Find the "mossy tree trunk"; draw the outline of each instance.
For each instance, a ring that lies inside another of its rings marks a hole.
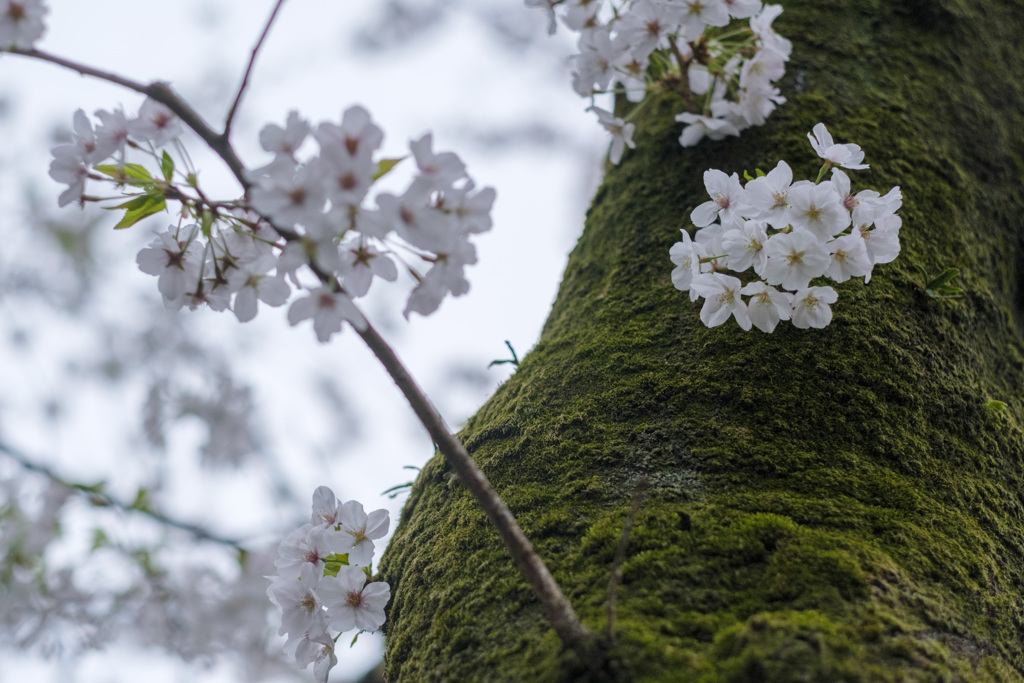
[[[665,95],[648,104],[638,122],[637,144],[598,190],[541,339],[514,375],[465,427],[460,436],[511,507],[590,629],[604,632],[609,573],[638,479],[648,477],[646,501],[635,520],[617,603],[614,641],[608,646],[621,681],[1024,680],[1024,194],[1024,2],[1008,0],[791,0],[776,27],[795,44],[783,89],[789,101],[763,126],[732,140],[685,149],[678,146],[677,101]],[[767,169],[786,158],[801,178],[818,170],[805,134],[823,120],[838,140],[862,144],[871,170],[853,173],[855,186],[904,190],[902,253],[894,263],[876,267],[872,282],[840,284],[834,322],[824,330],[798,330],[784,323],[772,334],[701,326],[697,306],[670,285],[668,252],[693,207],[705,200],[702,171]],[[387,668],[390,681],[582,681],[580,664],[564,653],[494,530],[439,457],[419,475],[381,569],[395,596],[389,608]],[[915,263],[933,274],[950,265],[962,269],[966,298],[941,303],[926,296],[911,268]],[[1007,402],[1004,413],[985,409],[989,398]]]

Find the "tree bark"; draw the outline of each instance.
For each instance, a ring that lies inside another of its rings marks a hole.
[[[782,90],[789,100],[762,127],[746,130],[740,138],[682,149],[672,115],[682,108],[671,94],[658,95],[639,116],[636,148],[606,174],[538,345],[460,434],[463,441],[507,502],[590,630],[604,633],[610,571],[639,479],[647,476],[645,500],[632,525],[604,678],[628,681],[1001,681],[1024,680],[1024,218],[1024,4],[1019,0],[791,0],[776,25],[795,45]],[[708,330],[698,321],[699,306],[671,286],[668,253],[694,206],[704,201],[703,170],[768,170],[785,158],[799,177],[813,177],[819,166],[805,135],[822,120],[838,140],[862,145],[871,170],[852,173],[855,189],[903,187],[902,255],[893,263],[877,266],[867,287],[858,280],[839,285],[834,323],[823,330],[800,330],[784,323],[771,335],[741,331],[733,322]],[[394,591],[387,624],[387,674],[390,681],[558,681],[602,678],[562,651],[538,604],[482,513],[439,457],[419,475],[380,570]],[[912,267],[934,274],[949,266],[960,267],[966,298],[941,302],[927,297]],[[1003,413],[985,407],[991,398],[1009,404]]]

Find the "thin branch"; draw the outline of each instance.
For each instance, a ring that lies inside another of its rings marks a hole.
[[[0,441],[0,450],[26,470],[40,474],[59,485],[84,495],[91,504],[97,507],[112,507],[124,512],[133,512],[142,514],[164,525],[185,531],[200,539],[224,545],[240,552],[249,552],[239,541],[218,535],[196,525],[180,521],[144,506],[125,502],[102,491],[102,484],[89,485],[68,480],[49,467],[38,463],[22,452]]]
[[[497,528],[505,546],[540,600],[556,634],[567,648],[575,650],[586,664],[595,666],[592,635],[581,622],[544,563],[517,523],[511,512],[455,436],[451,433],[438,413],[391,348],[370,324],[359,334],[387,370],[448,462]],[[33,49],[10,51],[45,61],[143,93],[168,107],[224,160],[245,190],[251,186],[245,168],[224,134],[214,132],[199,115],[165,83],[159,82],[145,85]],[[287,241],[301,238],[296,232],[276,225],[264,217]],[[321,281],[336,288],[338,284],[327,274],[310,264]]]
[[[263,31],[254,47],[240,86],[225,120],[223,136],[225,139],[229,138],[233,121],[241,100],[246,89],[258,54],[266,38],[275,19],[285,0],[278,0],[269,17]]]
[[[609,584],[607,604],[607,621],[606,638],[608,643],[612,643],[614,639],[614,628],[616,593],[622,577],[622,567],[625,561],[633,524],[643,502],[647,482],[647,478],[644,474],[638,481],[633,498],[633,502],[625,523],[613,563]]]
[[[252,183],[245,177],[245,168],[226,136],[213,130],[198,113],[173,91],[169,84],[157,81],[147,85],[48,53],[35,49],[8,49],[7,52],[45,61],[93,78],[106,81],[147,96],[165,105],[175,114],[223,159],[244,189],[248,190]]]

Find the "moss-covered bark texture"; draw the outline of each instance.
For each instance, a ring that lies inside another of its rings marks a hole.
[[[466,426],[460,435],[520,520],[589,629],[604,633],[610,569],[639,477],[649,477],[648,496],[633,526],[609,652],[622,681],[1024,681],[1024,391],[1024,2],[1006,0],[785,0],[777,29],[795,43],[783,90],[789,102],[743,137],[683,150],[672,115],[680,104],[667,94],[648,104],[638,119],[637,144],[599,189],[540,341],[513,376]],[[869,286],[855,280],[839,286],[834,322],[824,330],[800,330],[784,323],[771,335],[741,331],[733,322],[708,330],[698,320],[699,306],[671,286],[668,252],[704,194],[702,171],[769,169],[785,158],[803,178],[818,170],[805,134],[821,120],[839,140],[862,144],[871,170],[853,173],[855,188],[903,187],[902,253],[896,262],[877,267]],[[535,599],[480,511],[439,457],[419,475],[381,569],[394,590],[387,629],[389,681],[571,681],[591,678],[559,645]],[[935,273],[950,265],[961,269],[966,298],[941,302],[926,297],[911,266]],[[985,408],[990,398],[1007,402],[1004,413]]]

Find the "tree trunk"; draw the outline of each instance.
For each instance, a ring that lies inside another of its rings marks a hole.
[[[1024,313],[1021,302],[1024,280],[1024,4],[1018,0],[791,0],[775,27],[795,45],[782,90],[789,99],[765,124],[730,140],[681,149],[675,96],[659,95],[638,116],[637,147],[606,174],[538,345],[460,435],[514,512],[590,630],[604,634],[610,570],[639,478],[648,477],[646,499],[635,519],[617,598],[609,677],[627,681],[782,681],[1024,680]],[[903,187],[902,255],[893,263],[876,267],[869,286],[857,280],[836,286],[835,320],[824,330],[799,330],[784,322],[773,334],[741,331],[733,322],[708,330],[698,320],[699,305],[671,286],[668,253],[694,206],[704,201],[703,170],[768,170],[785,158],[799,177],[813,177],[819,166],[805,135],[822,120],[838,140],[862,145],[871,170],[852,173],[855,189]],[[581,664],[564,652],[494,531],[439,456],[421,472],[380,569],[394,592],[387,627],[389,681],[584,681]],[[913,267],[935,274],[950,265],[961,269],[966,298],[939,302],[926,296]],[[985,407],[990,398],[1009,404],[1003,413]]]

